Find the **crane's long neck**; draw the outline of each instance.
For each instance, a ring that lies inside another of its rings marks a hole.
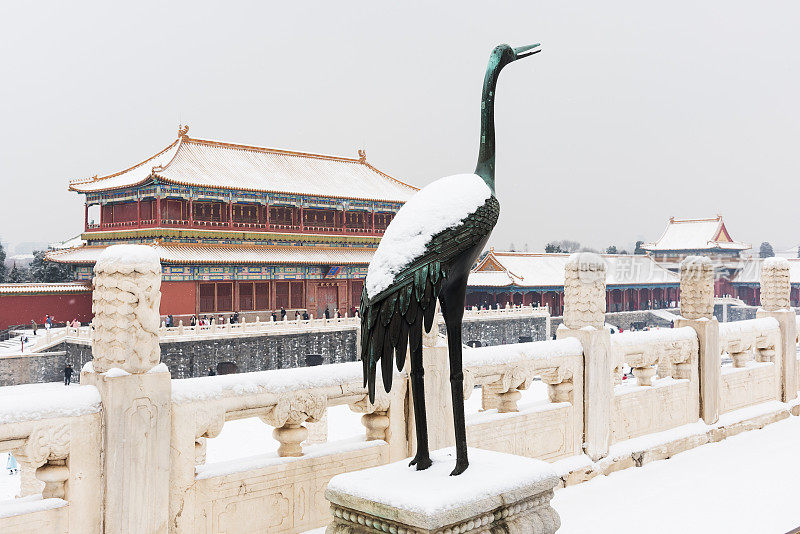
[[[500,71],[502,67],[493,55],[490,61],[485,77],[483,87],[481,109],[481,133],[478,160],[475,173],[481,177],[494,195],[495,191],[495,137],[494,110],[495,90]]]

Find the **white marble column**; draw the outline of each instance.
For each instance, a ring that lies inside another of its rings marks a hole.
[[[613,395],[610,331],[604,326],[606,303],[605,288],[606,266],[600,255],[589,253],[576,253],[571,256],[565,268],[565,292],[564,323],[557,331],[557,338],[576,337],[583,345],[584,361],[584,450],[595,462],[608,454],[611,436],[611,415]]]
[[[95,336],[93,343],[93,370],[82,373],[82,383],[94,384],[100,392],[103,407],[104,475],[105,490],[104,533],[111,534],[142,532],[159,534],[168,532],[171,413],[171,390],[170,375],[165,366],[159,366],[160,352],[158,336],[161,272],[159,257],[151,247],[139,245],[117,245],[106,248],[95,266],[93,301]]]
[[[778,356],[778,362],[780,366],[781,386],[781,401],[786,402],[796,399],[798,388],[796,370],[797,363],[796,344],[797,335],[796,314],[791,308],[790,299],[791,287],[790,283],[789,262],[782,258],[766,258],[762,264],[761,275],[761,306],[757,312],[757,317],[773,317],[779,322],[781,334],[780,352]]]
[[[680,274],[680,305],[681,317],[675,321],[675,328],[687,326],[692,327],[697,334],[699,343],[698,363],[700,415],[704,422],[708,424],[716,423],[719,418],[719,412],[721,381],[721,370],[718,320],[713,316],[714,306],[714,270],[710,260],[706,257],[689,256],[681,263]]]

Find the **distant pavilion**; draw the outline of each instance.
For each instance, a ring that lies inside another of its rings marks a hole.
[[[742,253],[752,248],[750,244],[735,241],[728,231],[721,215],[711,218],[682,219],[671,217],[663,233],[657,241],[650,243],[644,243],[640,246],[662,266],[670,270],[677,272],[683,259],[692,255],[709,257],[717,270],[717,278],[714,291],[717,296],[734,295],[730,282],[735,272],[741,268]]]
[[[187,126],[179,130],[178,138],[156,154],[120,172],[70,182],[70,189],[85,196],[85,245],[49,252],[49,260],[74,265],[76,280],[91,280],[93,265],[105,247],[118,243],[142,243],[153,247],[161,257],[163,269],[161,314],[181,315],[250,312],[265,319],[267,310],[308,310],[318,316],[326,310],[345,312],[358,305],[368,264],[383,233],[396,212],[417,190],[368,164],[363,150],[356,159],[189,138]]]

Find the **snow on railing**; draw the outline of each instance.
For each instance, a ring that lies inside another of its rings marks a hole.
[[[780,327],[778,321],[771,317],[753,319],[719,324],[719,345],[721,354],[728,353],[733,361],[733,366],[737,368],[746,367],[748,361],[765,362],[775,362],[776,350],[780,343]]]
[[[194,438],[200,447],[204,446],[204,438],[217,437],[225,421],[253,417],[258,417],[267,424],[275,428],[274,436],[280,443],[278,456],[299,456],[303,455],[301,444],[309,438],[309,428],[303,425],[323,421],[328,406],[347,405],[354,411],[365,414],[362,422],[366,428],[367,440],[384,439],[388,421],[386,414],[395,391],[388,395],[379,387],[374,404],[368,402],[367,393],[362,381],[362,367],[360,361],[303,368],[286,369],[197,378],[177,379],[172,381],[173,413],[185,413],[187,420],[195,422]],[[313,429],[323,435],[312,436],[311,442],[325,441],[325,430],[318,426]],[[403,381],[399,376],[396,381],[400,385]]]
[[[496,408],[499,413],[517,412],[517,402],[521,396],[519,390],[526,390],[537,376],[548,385],[548,394],[551,402],[572,402],[573,380],[575,375],[581,372],[583,350],[580,342],[574,338],[566,339],[472,348],[464,347],[464,391],[469,394],[475,386],[482,386],[484,410]]]
[[[659,378],[690,379],[692,357],[698,354],[699,344],[696,332],[691,327],[669,328],[642,331],[631,331],[611,335],[612,361],[614,366],[613,373],[615,385],[622,382],[623,369],[625,365],[631,367],[639,385],[652,386],[652,378],[657,374]]]

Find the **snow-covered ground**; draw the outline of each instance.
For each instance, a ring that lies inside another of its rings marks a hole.
[[[792,487],[800,477],[800,455],[796,449],[800,439],[800,417],[791,417],[762,429],[743,433],[716,443],[703,445],[665,460],[595,478],[585,483],[556,491],[553,505],[563,519],[559,534],[594,532],[600,534],[699,532],[752,533],[783,533],[800,526],[800,514]]]

